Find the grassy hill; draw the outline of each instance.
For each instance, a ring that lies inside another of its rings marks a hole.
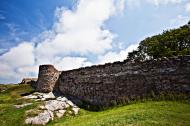
[[[81,110],[79,115],[74,117],[75,116],[66,116],[60,119],[57,119],[49,123],[48,126],[190,126],[190,101],[174,101],[176,100],[170,101],[153,101],[149,100],[147,101],[143,101],[129,104],[129,105],[112,108],[104,111],[98,112],[93,112],[82,109]],[[28,85],[0,85],[0,122],[1,126],[24,126],[24,120],[26,116],[25,111],[26,111],[37,106],[41,102],[29,101],[35,104],[21,109],[17,109],[12,105],[25,103],[30,102],[26,100],[20,99],[22,94],[27,93],[34,90]]]

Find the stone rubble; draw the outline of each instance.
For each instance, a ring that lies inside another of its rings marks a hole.
[[[32,99],[36,100],[43,101],[43,104],[38,107],[39,110],[41,110],[43,111],[36,116],[34,117],[28,117],[25,121],[26,124],[39,125],[44,125],[48,123],[49,121],[54,119],[54,116],[58,118],[60,118],[64,116],[67,113],[71,115],[77,115],[79,112],[80,108],[73,103],[73,102],[69,100],[65,97],[60,96],[56,98],[53,94],[52,92],[48,93],[40,93],[36,92],[28,96],[24,96],[24,98]],[[35,97],[33,96],[37,96],[37,98]]]

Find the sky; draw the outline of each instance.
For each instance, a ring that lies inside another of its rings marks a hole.
[[[67,70],[94,65],[117,61],[122,61],[127,58],[127,54],[137,48],[140,41],[147,37],[161,33],[165,30],[177,28],[187,23],[190,19],[190,0],[1,0],[0,9],[0,83],[18,83],[25,77],[38,77],[38,67],[42,64],[53,64],[58,70]]]

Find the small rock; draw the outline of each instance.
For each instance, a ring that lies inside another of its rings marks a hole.
[[[56,116],[59,118],[61,118],[64,114],[66,111],[67,110],[60,110],[56,112]]]
[[[65,103],[65,108],[69,108],[70,106],[70,105]]]
[[[75,106],[77,105],[75,105],[69,100],[67,100],[66,103],[73,107]]]
[[[24,96],[23,98],[28,99],[37,99],[38,97],[34,95],[26,95],[28,96]]]
[[[44,110],[45,108],[46,107],[42,105],[38,107],[41,109]]]
[[[40,99],[44,98],[43,97],[43,95],[38,95],[37,97]]]
[[[69,114],[73,114],[73,112],[72,111],[68,111]]]
[[[65,97],[58,97],[57,100],[61,101],[65,101],[64,102],[69,100]]]
[[[34,103],[25,103],[27,104],[18,105],[14,105],[14,107],[18,108],[17,109],[25,107],[33,104]]]
[[[42,98],[39,100],[44,101],[46,100],[46,98]]]
[[[80,108],[76,107],[72,108],[72,109],[75,115],[77,115],[79,112]]]
[[[59,118],[61,118],[64,114],[56,112],[56,116]]]
[[[67,110],[58,110],[58,112],[64,114],[66,111]]]
[[[49,93],[45,93],[43,94],[43,98],[47,99],[51,99],[55,98],[54,94],[51,92]]]

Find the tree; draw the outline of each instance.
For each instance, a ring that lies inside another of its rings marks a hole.
[[[189,26],[190,22],[189,20],[188,24],[181,27],[177,29],[174,29],[165,31],[161,34],[146,38],[146,39],[140,42],[138,49],[133,51],[128,54],[128,58],[129,60],[142,61],[148,59],[156,59],[164,57],[169,57],[181,55],[190,55],[190,28]]]

